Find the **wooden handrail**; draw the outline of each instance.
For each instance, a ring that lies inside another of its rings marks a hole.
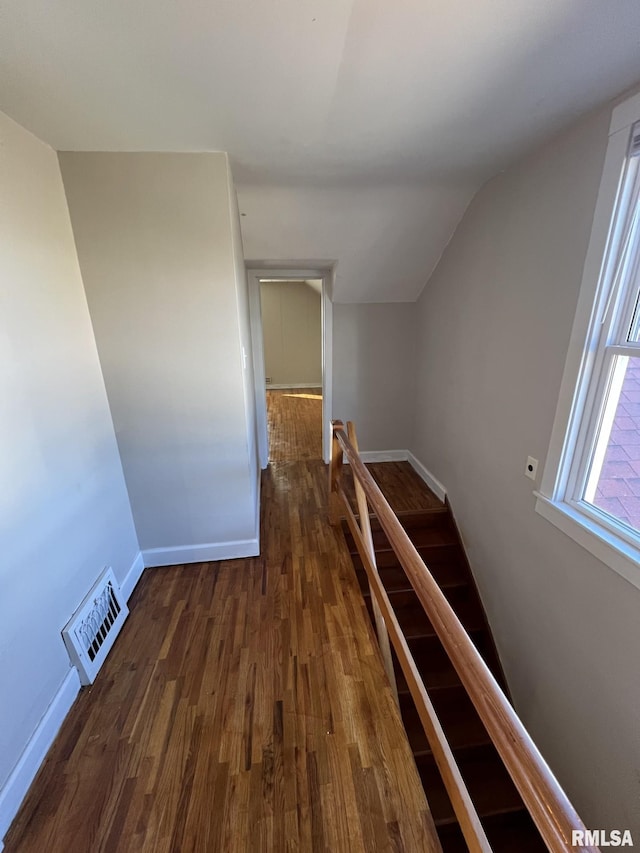
[[[418,671],[401,628],[369,550],[366,531],[371,532],[370,522],[366,498],[364,508],[358,500],[360,526],[353,512],[342,486],[338,485],[337,493],[342,500],[348,524],[367,574],[372,595],[372,605],[376,607],[385,627],[384,635],[388,641],[390,635],[427,738],[469,850],[473,853],[491,853],[489,844],[454,757]],[[388,665],[384,649],[380,647],[386,670]],[[380,638],[380,626],[376,622],[376,629]],[[389,653],[389,662],[393,665]]]
[[[339,517],[339,500],[343,505],[352,534],[359,531],[355,517],[340,481],[343,452],[349,461],[355,482],[359,482],[369,503],[389,541],[502,760],[520,794],[548,849],[554,853],[577,851],[584,853],[599,853],[594,845],[572,845],[574,831],[585,833],[584,825],[503,692],[483,660],[377,485],[359,457],[341,422],[333,421],[332,456],[329,468],[330,484],[330,515],[334,523]],[[453,788],[452,805],[456,808],[453,797],[458,797],[456,779],[457,767],[440,740],[445,735],[431,724],[432,707],[392,608],[374,565],[368,560],[364,537],[353,535],[364,565],[411,692],[445,784]],[[472,814],[467,814],[466,804],[458,802],[463,818],[456,813],[469,848],[484,851],[489,849],[484,835],[475,835],[477,828]]]
[[[393,663],[386,624],[378,602],[378,597],[371,586],[376,584],[375,578],[379,582],[379,577],[366,495],[360,482],[356,479],[354,483],[357,504],[360,522],[352,531],[362,559],[368,566],[367,573],[375,579],[370,581],[371,601],[378,642],[389,681],[397,703],[399,704],[398,694]],[[354,425],[349,421],[347,428],[349,438],[357,453],[358,444]]]

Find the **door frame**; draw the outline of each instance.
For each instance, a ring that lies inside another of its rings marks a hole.
[[[332,396],[333,352],[333,318],[331,298],[334,272],[332,268],[304,267],[298,264],[294,268],[283,265],[273,267],[247,262],[250,322],[254,373],[257,438],[259,461],[262,469],[267,468],[269,455],[266,398],[266,380],[260,292],[260,280],[267,278],[290,280],[320,279],[322,283],[322,398],[322,456],[325,463],[330,461]]]

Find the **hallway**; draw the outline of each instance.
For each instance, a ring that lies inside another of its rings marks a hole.
[[[315,413],[319,403],[306,388],[303,396],[282,393],[270,398],[269,416],[273,441],[271,463],[262,476],[262,555],[257,558],[146,570],[130,601],[131,615],[95,684],[81,693],[5,841],[5,853],[61,853],[195,851],[206,853],[252,851],[436,851],[435,832],[406,737],[383,670],[343,538],[327,524],[326,466],[322,462]],[[286,458],[293,435],[302,461]]]

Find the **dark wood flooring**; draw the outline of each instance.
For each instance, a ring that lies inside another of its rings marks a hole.
[[[299,389],[267,390],[267,418],[269,434],[269,458],[271,463],[286,462],[296,462],[315,459],[319,460],[322,456],[322,388],[303,388]]]
[[[262,557],[146,570],[130,601],[131,615],[94,685],[80,694],[5,840],[5,853],[123,853],[285,851],[438,851],[439,845],[410,748],[384,672],[342,534],[327,525],[326,466],[320,461],[318,399],[283,394],[270,397],[269,416],[272,427],[272,462],[262,479]],[[401,503],[408,499],[405,487],[395,498]]]

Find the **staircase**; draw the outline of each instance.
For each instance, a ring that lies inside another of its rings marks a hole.
[[[377,520],[372,517],[371,522],[378,569],[382,580],[483,825],[492,849],[498,853],[538,853],[546,848],[486,731]],[[491,634],[449,504],[433,509],[397,513],[398,518],[502,689],[508,693]],[[467,849],[401,670],[394,655],[394,662],[402,717],[442,845],[444,853],[457,853]],[[366,573],[347,525],[343,523],[346,540],[369,613],[372,618],[371,600]]]

